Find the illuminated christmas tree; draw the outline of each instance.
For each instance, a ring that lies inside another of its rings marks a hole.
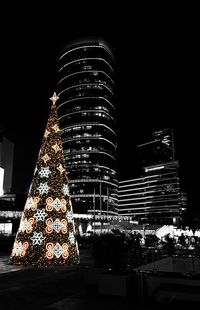
[[[79,259],[78,248],[76,239],[75,226],[73,215],[73,211],[69,193],[67,174],[64,165],[64,157],[60,131],[59,126],[57,113],[56,102],[58,98],[55,93],[51,99],[52,105],[37,162],[29,192],[16,236],[10,259],[10,264],[17,264],[48,267],[60,266],[79,263]]]

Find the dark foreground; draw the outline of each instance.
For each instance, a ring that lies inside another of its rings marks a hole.
[[[129,298],[114,296],[101,295],[94,287],[89,287],[85,284],[84,275],[88,267],[93,266],[93,262],[87,250],[80,250],[80,258],[81,262],[78,266],[74,266],[51,269],[37,269],[12,266],[8,265],[8,256],[0,256],[0,309],[5,310],[10,309],[29,310],[33,309],[37,310],[44,309],[54,310],[52,309],[83,310],[101,310],[120,310],[118,309],[126,310],[133,309],[137,310],[141,309],[145,310],[158,309],[169,309],[174,307],[167,305],[160,305],[138,304],[137,299],[136,292],[132,292]],[[173,306],[177,309],[177,304]]]
[[[91,309],[110,309],[121,309],[123,305],[124,309],[130,309],[124,307],[126,303],[123,299],[103,297],[98,295],[96,291],[92,289],[87,289],[84,284],[84,270],[93,264],[93,263],[86,251],[82,250],[80,254],[81,262],[78,266],[61,267],[54,269],[35,269],[6,265],[8,260],[8,256],[1,256],[0,259],[0,310],[14,309],[25,310],[37,309],[35,310],[44,309],[77,309],[75,310],[84,309],[90,310]]]

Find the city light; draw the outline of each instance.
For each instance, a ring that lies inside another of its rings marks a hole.
[[[149,168],[145,168],[145,172],[153,171],[157,170],[164,169],[164,166],[163,165],[161,166]]]
[[[2,196],[4,192],[3,190],[4,176],[4,170],[1,166],[0,168],[0,196]]]

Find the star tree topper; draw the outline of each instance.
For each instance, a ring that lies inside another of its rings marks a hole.
[[[49,99],[52,101],[52,105],[55,105],[57,100],[60,98],[56,95],[56,92],[54,92],[53,96]]]

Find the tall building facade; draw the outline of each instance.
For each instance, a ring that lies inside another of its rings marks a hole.
[[[175,158],[173,131],[169,129],[153,132],[151,140],[138,146],[142,167],[141,177],[135,179],[120,181],[119,184],[119,191],[118,195],[119,201],[119,214],[132,216],[138,218],[142,223],[161,224],[173,224],[177,225],[181,221],[182,215],[186,208],[186,196],[183,190],[179,173],[179,162]]]
[[[74,213],[79,214],[116,214],[118,184],[116,167],[117,157],[117,148],[115,82],[115,61],[113,53],[110,47],[104,40],[94,38],[75,40],[68,44],[61,52],[58,62],[58,79],[57,92],[59,97],[58,104],[58,112],[64,151],[66,167],[69,172],[69,181],[70,193],[73,201]]]
[[[173,129],[171,128],[167,128],[165,129],[153,131],[147,141],[144,143],[137,145],[137,151],[141,167],[152,165],[154,165],[175,160],[175,153],[174,136]]]

